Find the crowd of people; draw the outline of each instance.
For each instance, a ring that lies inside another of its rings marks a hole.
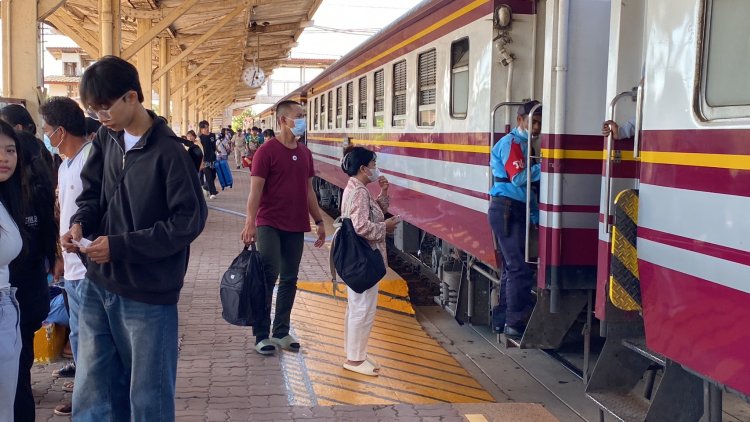
[[[52,97],[40,106],[43,140],[38,139],[35,121],[22,105],[9,105],[0,110],[0,372],[0,421],[35,421],[35,404],[31,386],[31,370],[34,360],[34,335],[50,313],[50,283],[63,286],[73,361],[53,371],[55,376],[73,378],[62,386],[73,393],[71,402],[60,403],[54,413],[73,416],[76,421],[126,420],[151,421],[174,421],[178,326],[177,304],[185,275],[191,242],[201,234],[207,219],[206,200],[217,197],[216,177],[224,190],[234,185],[230,166],[251,168],[247,215],[240,237],[245,244],[256,242],[261,255],[268,290],[266,315],[253,326],[257,352],[266,356],[279,350],[300,351],[301,343],[292,335],[290,317],[294,303],[305,232],[311,231],[310,217],[314,220],[317,247],[323,247],[327,234],[312,182],[315,173],[312,154],[303,141],[306,127],[304,107],[290,100],[277,105],[278,133],[253,127],[248,131],[223,128],[218,135],[211,133],[208,121],[199,122],[199,135],[192,130],[182,137],[175,135],[164,120],[142,105],[143,94],[136,68],[120,58],[105,56],[85,70],[79,90],[84,108],[68,97]],[[349,147],[340,167],[351,178],[344,194],[355,230],[385,257],[385,236],[396,228],[397,218],[385,219],[389,204],[388,182],[377,170],[375,153],[361,147]],[[367,354],[367,343],[377,307],[377,285],[360,294],[350,290],[346,319],[346,369],[377,377],[381,366]],[[374,199],[364,186],[375,181],[380,187],[380,195]],[[278,279],[275,312],[271,317],[272,292]]]

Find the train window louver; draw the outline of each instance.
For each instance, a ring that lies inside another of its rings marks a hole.
[[[381,129],[384,125],[384,101],[385,97],[384,84],[384,70],[382,69],[374,72],[374,102],[373,107],[374,115],[373,126]]]
[[[469,44],[469,38],[464,38],[454,41],[451,45],[451,107],[450,112],[452,118],[465,119],[468,111],[468,102],[470,81],[469,68],[469,55],[470,51]]]
[[[328,129],[333,128],[333,91],[329,91],[327,97],[327,106],[328,104],[327,113],[327,127]]]
[[[313,108],[314,110],[314,115],[313,119],[314,123],[314,129],[319,129],[319,115],[318,100],[317,96],[314,100],[314,104]]]
[[[368,77],[364,76],[359,79],[359,108],[358,112],[359,126],[361,128],[367,127],[367,78]]]
[[[336,128],[341,128],[342,126],[343,114],[342,110],[343,106],[343,96],[342,94],[343,88],[339,86],[336,90]]]
[[[406,98],[407,84],[406,61],[403,60],[393,65],[393,98],[392,125],[395,127],[402,127],[405,125],[406,115]]]
[[[326,116],[325,109],[326,111],[325,104],[325,94],[324,94],[320,96],[320,130],[325,129],[325,124]]]
[[[417,122],[418,126],[434,126],[436,115],[436,62],[437,54],[435,48],[419,55],[418,64],[418,105]]]
[[[353,82],[349,82],[346,86],[346,118],[345,116],[346,122],[346,128],[352,128],[353,124],[353,114],[354,110],[353,95]]]

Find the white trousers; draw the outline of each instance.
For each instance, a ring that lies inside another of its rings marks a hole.
[[[367,346],[371,330],[374,323],[377,308],[378,294],[378,284],[360,294],[347,287],[348,301],[345,317],[344,335],[346,356],[349,361],[364,361],[367,357]]]

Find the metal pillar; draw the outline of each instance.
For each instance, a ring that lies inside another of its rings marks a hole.
[[[37,127],[41,128],[38,112],[39,103],[38,88],[42,86],[42,80],[39,49],[40,48],[37,18],[38,6],[36,1],[20,0],[2,0],[2,24],[3,38],[2,42],[3,68],[2,92],[4,96],[26,100],[26,106],[30,113],[37,123]]]
[[[141,86],[143,91],[145,108],[149,109],[153,109],[153,77],[152,79],[153,69],[152,44],[149,41],[136,55],[136,62]],[[152,23],[150,19],[137,19],[137,37],[142,37],[151,29]]]
[[[160,110],[159,114],[164,117],[169,121],[170,119],[170,101],[169,78],[169,74],[167,71],[160,79],[159,101],[160,105]],[[168,37],[164,36],[160,38],[160,47],[159,52],[160,61],[159,66],[161,67],[166,66],[169,60],[169,49],[170,45]]]

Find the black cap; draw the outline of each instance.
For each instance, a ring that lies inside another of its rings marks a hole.
[[[540,104],[539,101],[532,100],[525,103],[518,108],[517,114],[520,116],[525,116],[529,114],[534,107]],[[540,106],[535,110],[534,115],[542,115],[542,107]]]
[[[208,121],[204,120],[203,120],[199,122],[199,128],[208,128],[209,126],[209,125]]]

